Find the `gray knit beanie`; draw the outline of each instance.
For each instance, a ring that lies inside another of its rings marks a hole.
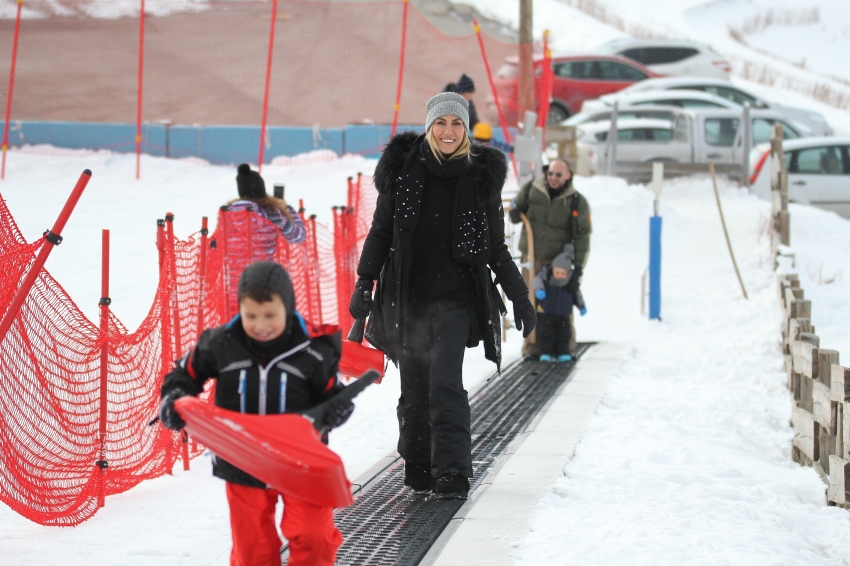
[[[564,251],[555,257],[552,262],[552,267],[565,268],[568,273],[568,277],[571,270],[574,252],[574,248],[573,244],[569,243],[564,246]]]
[[[444,92],[433,97],[427,102],[426,107],[427,116],[426,119],[426,132],[430,129],[435,120],[443,116],[449,115],[456,116],[463,121],[468,136],[469,134],[469,104],[461,95],[451,92]]]

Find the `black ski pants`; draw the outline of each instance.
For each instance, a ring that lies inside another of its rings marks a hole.
[[[559,316],[537,312],[537,343],[540,354],[548,354],[552,356],[556,356],[570,353],[571,323],[571,316]]]
[[[469,312],[464,310],[436,312],[416,317],[408,325],[407,349],[403,350],[399,360],[401,380],[401,393],[397,409],[399,424],[398,452],[407,463],[429,467],[434,478],[452,474],[472,478],[471,453],[470,410],[467,393],[462,383],[462,367],[465,350],[470,331],[471,318]]]

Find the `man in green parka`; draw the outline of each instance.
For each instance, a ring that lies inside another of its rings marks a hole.
[[[576,191],[572,183],[573,174],[567,162],[560,158],[551,162],[545,176],[533,180],[524,185],[513,200],[509,215],[512,223],[521,222],[520,213],[526,214],[533,232],[534,270],[532,277],[564,250],[566,244],[573,243],[575,251],[575,268],[566,287],[573,293],[579,290],[583,270],[588,260],[590,248],[590,238],[592,231],[590,207],[585,197]],[[528,265],[528,234],[523,226],[519,247],[523,255],[523,263]],[[537,355],[536,344],[526,339],[523,348],[523,355]],[[575,329],[570,316],[572,326],[570,351],[575,351]]]

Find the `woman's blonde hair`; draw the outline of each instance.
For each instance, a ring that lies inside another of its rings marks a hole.
[[[466,157],[470,164],[472,163],[475,156],[473,152],[473,147],[471,143],[467,132],[464,129],[464,136],[458,148],[451,155],[448,159],[453,159]],[[426,139],[433,154],[438,162],[442,162],[443,157],[433,133],[433,124],[426,134]]]
[[[287,220],[291,222],[293,220],[287,204],[284,200],[275,198],[275,197],[266,195],[266,196],[260,198],[248,197],[240,197],[232,200],[227,203],[229,205],[239,201],[250,201],[266,209],[276,209],[280,211]]]

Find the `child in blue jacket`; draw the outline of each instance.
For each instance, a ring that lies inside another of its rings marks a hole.
[[[534,279],[532,286],[537,300],[537,320],[536,337],[540,353],[539,361],[544,362],[566,362],[572,360],[569,350],[571,326],[570,319],[574,305],[578,307],[583,317],[587,310],[580,290],[574,294],[566,288],[571,274],[574,248],[572,244],[567,244],[562,253],[555,257],[550,265],[545,265]]]

